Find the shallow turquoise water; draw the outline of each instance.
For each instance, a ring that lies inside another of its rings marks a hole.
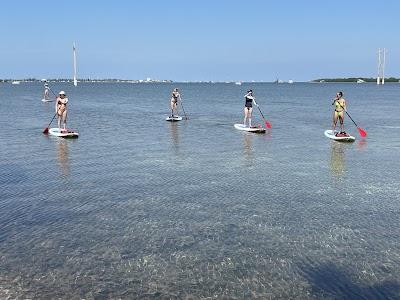
[[[399,194],[400,188],[399,160],[400,138],[399,103],[400,85],[346,84],[202,84],[93,84],[72,85],[52,84],[53,90],[65,89],[69,97],[69,125],[81,133],[78,140],[64,140],[43,135],[42,131],[53,116],[54,103],[41,103],[42,84],[0,85],[0,147],[2,156],[0,167],[0,298],[63,298],[67,299],[152,298],[282,298],[313,299],[400,298]],[[330,127],[332,95],[343,89],[351,116],[370,134],[366,140],[361,140],[350,120],[346,118],[346,129],[358,138],[354,144],[343,144],[328,140],[322,133]],[[251,87],[265,115],[273,126],[272,131],[263,136],[236,131],[232,125],[242,121],[243,94]],[[164,120],[168,113],[170,93],[174,87],[180,87],[189,121],[170,124]]]

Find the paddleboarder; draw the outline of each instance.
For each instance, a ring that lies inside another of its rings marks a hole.
[[[56,103],[55,108],[58,120],[58,127],[61,131],[61,121],[63,124],[63,130],[66,131],[67,111],[67,107],[68,99],[65,92],[64,91],[60,91],[58,96],[56,100]]]
[[[175,110],[177,114],[177,104],[181,97],[179,92],[178,88],[174,88],[174,90],[173,90],[170,102],[171,110],[171,117],[174,117],[174,112]]]
[[[245,99],[244,116],[244,120],[243,124],[245,127],[248,120],[248,127],[252,127],[251,121],[252,117],[253,105],[253,101],[255,104],[255,99],[253,95],[253,91],[249,89],[244,97]]]
[[[49,87],[47,79],[44,83],[44,98],[42,99],[49,100]]]
[[[339,118],[340,126],[340,132],[336,133],[336,136],[345,136],[347,135],[344,129],[344,114],[346,111],[346,102],[344,98],[343,97],[343,92],[339,91],[336,95],[336,96],[333,100],[332,104],[335,108],[333,114],[333,123],[332,128],[333,132],[335,131],[337,122]]]

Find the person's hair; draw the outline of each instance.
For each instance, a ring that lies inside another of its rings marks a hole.
[[[341,98],[343,96],[343,92],[341,91],[338,92],[338,93],[340,96]]]

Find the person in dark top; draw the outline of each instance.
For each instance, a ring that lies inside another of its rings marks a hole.
[[[255,99],[253,95],[253,91],[249,89],[244,97],[245,98],[244,117],[244,126],[246,126],[248,120],[248,126],[251,127],[252,127],[251,121],[252,115],[253,106],[253,102]]]
[[[170,102],[171,110],[171,117],[174,117],[174,112],[178,113],[177,110],[177,106],[178,100],[182,100],[179,98],[181,97],[179,92],[178,88],[175,88],[172,93]]]

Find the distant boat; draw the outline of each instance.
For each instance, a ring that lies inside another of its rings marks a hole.
[[[11,82],[13,83],[11,84],[15,85],[19,85],[20,83],[20,81],[15,81],[17,80]]]
[[[73,78],[73,82],[74,86],[77,86],[77,82],[76,69],[76,50],[75,43],[73,43],[73,67],[74,71]]]
[[[292,80],[288,80],[288,83],[291,84],[295,81]]]
[[[236,84],[234,85],[241,85],[243,83],[239,81],[238,81],[234,83]]]
[[[365,83],[365,81],[361,79],[357,79],[357,83]]]

